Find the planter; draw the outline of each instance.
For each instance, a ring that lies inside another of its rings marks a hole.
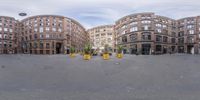
[[[91,59],[91,55],[89,54],[84,54],[83,57],[84,60],[90,60]]]
[[[116,57],[120,59],[124,56],[123,55],[122,53],[117,53]]]
[[[75,53],[70,53],[70,58],[74,58],[75,57]]]
[[[110,58],[110,57],[109,53],[104,53],[103,56],[104,61],[105,60],[109,60]]]

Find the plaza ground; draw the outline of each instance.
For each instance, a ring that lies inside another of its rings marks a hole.
[[[106,61],[99,56],[93,57],[90,61],[86,61],[81,58],[83,57],[79,55],[72,59],[65,55],[19,55],[0,55],[0,100],[199,100],[200,96],[200,55],[188,55],[184,54],[148,56],[143,56],[127,55],[122,59],[118,59],[112,56],[110,60]]]

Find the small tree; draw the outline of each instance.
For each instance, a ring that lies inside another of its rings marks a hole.
[[[75,53],[75,48],[74,47],[70,47],[70,53]]]
[[[84,54],[91,54],[91,51],[92,47],[88,44],[86,44],[84,48]]]
[[[122,53],[123,47],[123,46],[118,45],[117,48],[117,53]]]

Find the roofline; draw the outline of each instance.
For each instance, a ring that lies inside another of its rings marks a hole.
[[[21,20],[20,22],[22,22],[28,19],[34,18],[37,17],[45,17],[49,16],[56,17],[66,18],[72,21],[80,26],[85,30],[86,30],[84,26],[82,25],[77,21],[71,18],[59,15],[33,15],[35,16],[31,16]]]
[[[125,18],[136,15],[149,14],[156,14],[153,12],[145,12],[141,13],[135,13],[127,15],[121,18],[114,22],[117,22]]]
[[[4,17],[11,18],[17,20],[13,17],[9,16],[0,16],[0,17]]]
[[[88,29],[87,31],[93,30],[97,28],[110,27],[114,27],[114,25],[112,24],[109,24],[105,25],[101,25]]]

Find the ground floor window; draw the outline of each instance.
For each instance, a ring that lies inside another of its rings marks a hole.
[[[162,46],[160,45],[156,45],[156,51],[160,51],[158,52],[162,51]]]

